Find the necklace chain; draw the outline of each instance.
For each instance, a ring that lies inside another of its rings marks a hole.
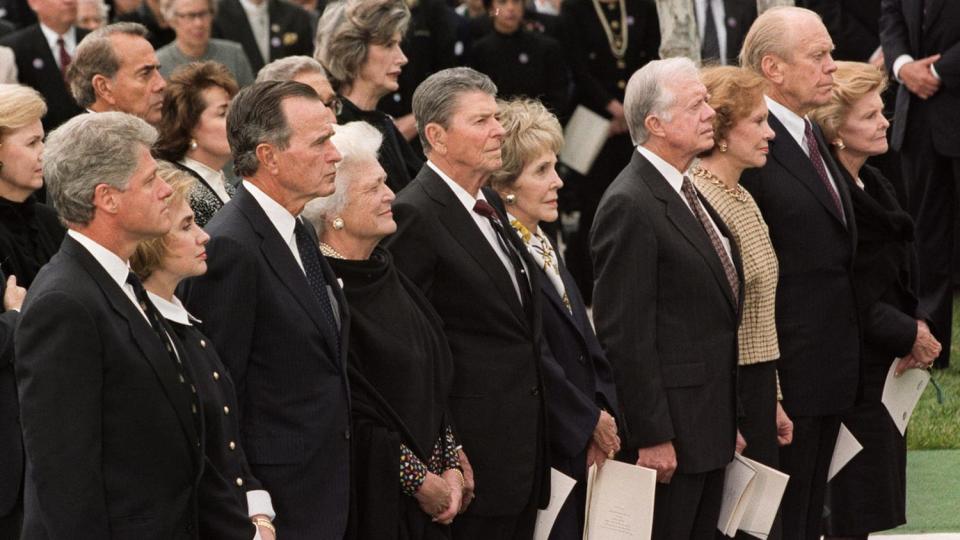
[[[606,35],[611,52],[616,59],[621,60],[624,58],[628,44],[628,33],[627,16],[625,0],[618,0],[620,10],[619,35],[615,37],[610,24],[605,14],[601,8],[601,0],[592,0],[593,5]]]
[[[695,176],[701,178],[722,189],[728,195],[732,197],[739,202],[743,203],[747,201],[746,191],[741,185],[737,184],[735,188],[730,188],[714,173],[698,165],[693,168],[691,172]]]

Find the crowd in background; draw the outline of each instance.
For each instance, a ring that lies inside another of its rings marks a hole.
[[[657,470],[654,538],[715,537],[726,466],[736,452],[788,473],[791,478],[770,538],[858,538],[905,523],[905,440],[880,403],[886,372],[949,366],[960,144],[953,127],[960,106],[960,9],[946,0],[816,1],[689,0],[469,0],[458,6],[438,0],[341,0],[325,3],[272,0],[0,0],[0,249],[4,310],[0,318],[0,445],[11,461],[0,470],[0,537],[18,538],[532,538],[537,511],[549,501],[551,467],[577,480],[549,538],[582,538],[587,468],[613,458]],[[609,119],[607,138],[585,175],[560,164],[564,125],[579,106]],[[863,446],[862,452],[828,483],[827,470],[842,423]]]

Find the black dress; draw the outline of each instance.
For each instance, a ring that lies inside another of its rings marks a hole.
[[[854,536],[889,529],[905,523],[906,443],[881,401],[884,381],[894,359],[909,354],[916,337],[916,320],[925,318],[919,313],[912,285],[915,257],[912,245],[914,223],[897,201],[893,186],[874,167],[864,166],[860,172],[864,190],[853,186],[850,190],[858,230],[857,255],[854,267],[854,281],[863,329],[860,386],[856,405],[840,419],[864,448],[828,484],[827,505],[831,511],[825,521],[827,534],[837,536]],[[843,170],[845,181],[853,182]]]
[[[498,98],[507,99],[522,96],[539,99],[555,114],[560,115],[566,111],[569,91],[569,77],[560,42],[546,35],[521,28],[511,34],[504,34],[494,30],[475,42],[472,47],[469,63],[473,68],[488,75],[497,86]]]
[[[580,104],[609,119],[606,106],[613,99],[623,103],[626,84],[631,75],[648,62],[657,58],[660,41],[659,21],[653,0],[625,0],[626,13],[621,13],[619,2],[600,2],[596,0],[564,0],[561,13],[568,64],[572,72],[575,89],[574,104]],[[593,273],[588,250],[588,238],[595,212],[604,191],[629,161],[633,147],[628,133],[608,138],[587,175],[571,177],[562,191],[563,200],[576,200],[580,211],[578,232],[569,239],[566,260],[569,270],[574,277],[587,305],[592,304]],[[615,37],[622,28],[622,20],[627,26],[627,40],[625,53],[621,59],[616,58],[595,7],[594,2],[600,3],[600,11],[608,22]]]
[[[367,261],[356,261],[327,257],[334,272],[343,282],[343,289],[350,308],[351,325],[348,361],[353,420],[354,487],[351,521],[351,538],[404,539],[437,539],[449,537],[449,528],[432,522],[431,517],[420,509],[415,499],[402,491],[397,468],[410,455],[401,448],[409,449],[424,464],[432,454],[455,454],[447,420],[446,404],[452,378],[451,354],[442,330],[442,322],[419,290],[396,269],[388,252],[378,247]],[[431,465],[431,473],[443,472]]]
[[[401,135],[390,116],[378,110],[364,111],[360,109],[348,99],[341,96],[343,108],[337,119],[338,124],[342,125],[353,121],[363,121],[372,125],[380,131],[383,136],[383,140],[378,157],[378,161],[387,173],[387,185],[396,193],[405,187],[419,171],[423,164],[423,159]]]

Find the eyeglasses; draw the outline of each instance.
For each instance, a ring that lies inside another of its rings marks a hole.
[[[334,95],[331,99],[326,102],[322,103],[333,112],[334,112],[335,116],[339,116],[342,112],[343,108],[343,104],[341,100],[338,96]]]
[[[181,13],[173,13],[174,17],[187,22],[202,21],[206,20],[212,17],[213,13],[212,10],[204,10],[202,11],[191,12]]]

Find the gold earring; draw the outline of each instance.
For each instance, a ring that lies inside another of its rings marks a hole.
[[[505,196],[505,200],[506,204],[511,205],[515,203],[517,198],[515,194],[511,193]]]
[[[721,153],[725,153],[728,149],[728,144],[725,142],[719,142],[718,144],[718,148]]]
[[[337,230],[341,230],[343,229],[345,225],[344,220],[340,217],[338,217],[333,220],[332,224],[334,229]]]
[[[838,150],[843,150],[845,149],[845,145],[841,138],[838,137],[833,141],[833,145],[837,147]]]

